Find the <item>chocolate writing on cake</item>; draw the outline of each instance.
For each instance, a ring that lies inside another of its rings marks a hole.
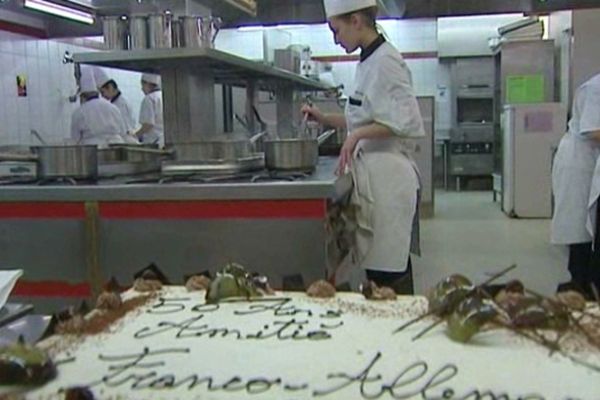
[[[322,398],[334,397],[342,391],[350,398],[375,399],[399,399],[420,398],[427,400],[546,400],[542,395],[532,394],[516,395],[479,388],[459,392],[451,385],[460,373],[458,366],[452,363],[432,367],[425,360],[405,364],[399,361],[396,369],[378,368],[384,354],[377,352],[364,365],[349,365],[327,374],[318,382],[291,382],[280,376],[252,376],[246,377],[235,375],[217,378],[208,373],[198,372],[188,372],[179,376],[169,370],[168,360],[174,361],[177,356],[190,354],[191,350],[186,347],[151,349],[146,347],[140,352],[122,355],[100,355],[99,359],[106,364],[106,374],[99,380],[89,383],[90,387],[122,388],[133,391],[153,389],[165,390],[182,388],[192,393],[200,391],[217,392],[241,392],[250,395],[257,395],[277,390],[287,393],[300,393],[303,397]]]
[[[239,340],[326,340],[332,338],[332,332],[343,326],[342,313],[336,310],[328,310],[324,312],[316,313],[310,309],[296,307],[290,298],[262,298],[240,301],[229,301],[225,303],[239,303],[235,309],[230,312],[240,321],[238,325],[226,326],[219,326],[206,322],[206,316],[219,312],[224,312],[220,304],[190,304],[190,298],[168,298],[162,297],[148,309],[148,313],[164,316],[165,319],[138,329],[134,334],[134,338],[141,339],[159,335],[165,335],[169,338],[182,339],[206,339],[223,338]],[[246,328],[245,318],[260,315],[264,324],[259,328]],[[179,315],[186,316],[178,320]]]

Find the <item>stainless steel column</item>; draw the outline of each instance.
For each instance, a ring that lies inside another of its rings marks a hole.
[[[295,104],[294,99],[294,91],[292,87],[287,85],[280,85],[275,92],[277,104],[276,102],[277,126],[277,133],[280,138],[290,138],[295,136],[295,132],[294,125],[295,121],[299,121],[299,113],[300,115],[299,105]]]
[[[165,132],[165,140],[167,144],[193,142],[212,136],[216,134],[215,111],[215,100],[214,91],[215,85],[214,72],[208,69],[193,69],[186,67],[180,68],[169,68],[161,71],[163,82],[163,97]]]
[[[256,105],[256,103],[258,92],[256,89],[256,84],[254,80],[248,80],[246,88],[246,106],[245,110],[248,129],[253,132],[257,132],[256,125],[257,121],[256,120],[254,112],[254,108]]]
[[[233,98],[232,87],[228,85],[222,85],[222,95],[223,117],[223,128],[224,132],[233,132],[233,113],[234,115],[233,106]]]

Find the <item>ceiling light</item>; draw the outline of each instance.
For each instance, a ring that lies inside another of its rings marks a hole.
[[[88,24],[94,24],[94,18],[92,14],[75,9],[67,7],[45,0],[25,0],[24,5],[27,8],[43,12],[76,21]]]

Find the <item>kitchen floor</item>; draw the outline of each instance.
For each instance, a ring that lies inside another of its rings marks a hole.
[[[435,217],[421,221],[421,236],[422,256],[413,258],[417,294],[422,293],[443,278],[453,273],[464,274],[475,282],[480,282],[486,279],[489,274],[499,271],[513,264],[517,264],[518,268],[499,281],[515,278],[522,280],[527,287],[547,295],[553,294],[558,283],[566,281],[569,277],[566,267],[567,252],[565,247],[554,246],[549,243],[550,231],[550,219],[510,219],[501,211],[499,202],[493,202],[491,192],[449,192],[437,190],[435,200]]]

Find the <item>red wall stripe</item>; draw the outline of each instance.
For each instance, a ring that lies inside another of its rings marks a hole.
[[[48,35],[46,31],[42,29],[21,25],[13,23],[6,21],[0,21],[0,30],[20,34],[37,38],[44,39],[48,38]]]
[[[190,201],[148,202],[144,203],[138,202],[113,202],[100,204],[100,217],[110,219],[217,219],[230,218],[253,219],[258,218],[271,219],[320,219],[326,217],[326,200],[241,200],[239,201]]]
[[[31,297],[63,297],[70,298],[91,297],[91,286],[87,283],[79,283],[73,284],[61,281],[28,281],[18,280],[11,294],[16,296]]]
[[[40,218],[63,219],[85,219],[85,209],[83,203],[42,202],[0,202],[0,219],[9,219]]]

